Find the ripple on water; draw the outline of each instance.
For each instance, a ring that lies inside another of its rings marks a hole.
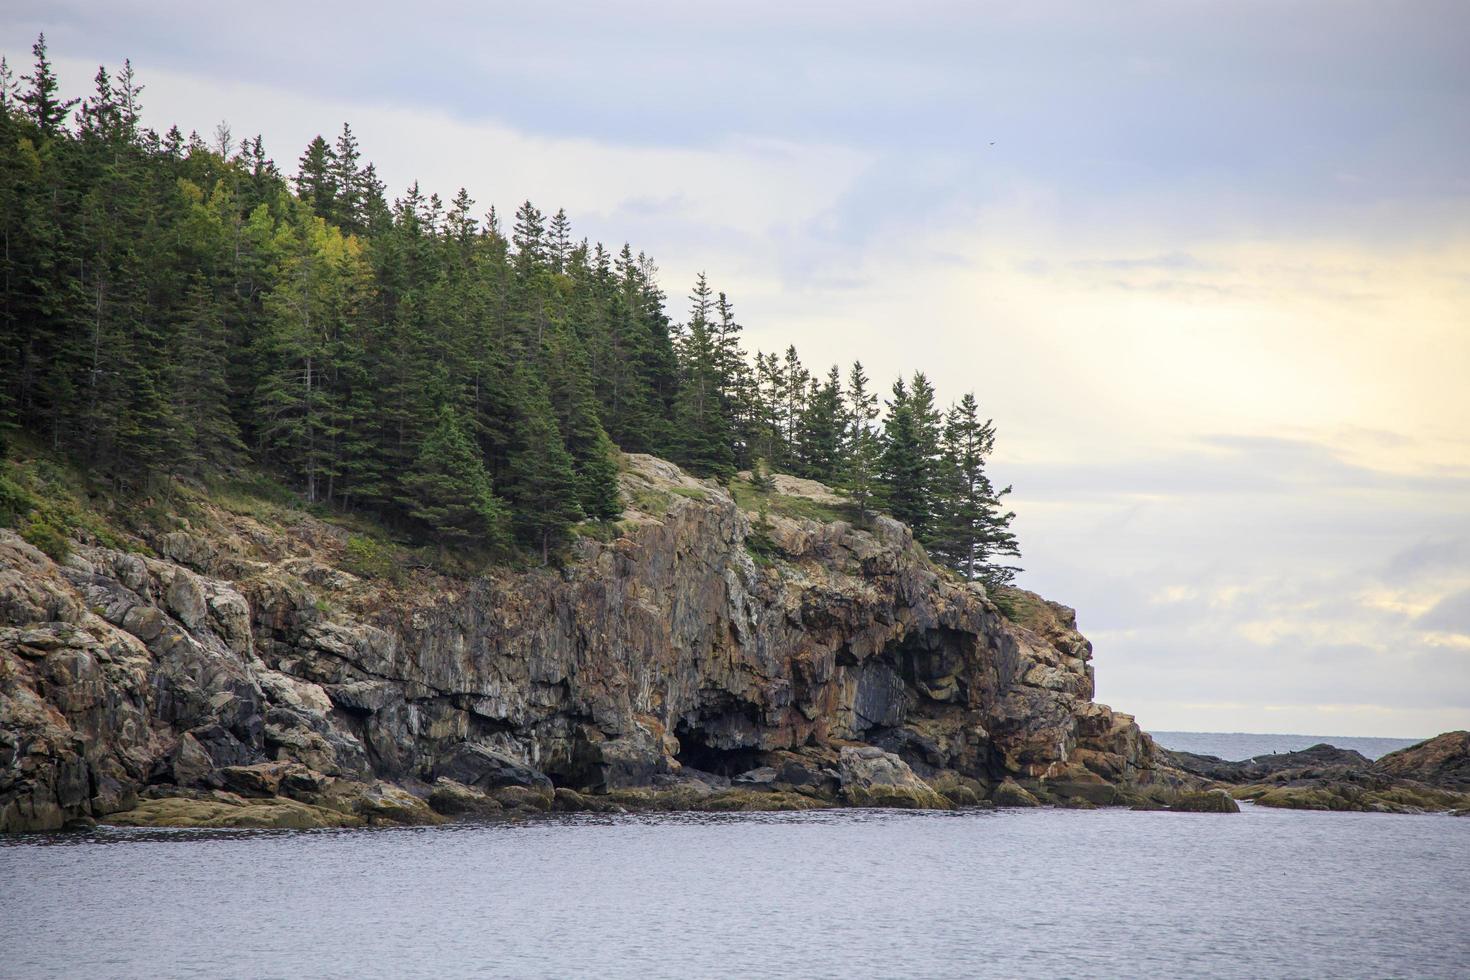
[[[93,833],[0,840],[0,976],[109,976],[753,976],[1146,974],[1463,976],[1470,952],[1460,904],[1470,887],[1470,819],[1276,811],[1247,806],[1239,816],[1050,809],[937,813],[843,810],[766,814],[577,815],[526,821],[380,830],[232,831],[100,829]]]

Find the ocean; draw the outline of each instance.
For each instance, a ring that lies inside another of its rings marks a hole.
[[[1286,811],[1244,805],[1239,815],[1058,809],[938,812],[855,810],[778,814],[576,816],[400,829],[290,832],[97,829],[87,833],[0,838],[0,976],[8,978],[110,977],[735,977],[1366,976],[1465,977],[1470,957],[1462,900],[1470,890],[1470,818]]]
[[[1158,744],[1167,749],[1213,756],[1230,761],[1239,761],[1262,755],[1301,750],[1323,742],[1342,749],[1355,750],[1370,759],[1376,759],[1390,752],[1416,744],[1425,739],[1374,737],[1326,736],[1283,734],[1232,733],[1152,731],[1152,735]]]

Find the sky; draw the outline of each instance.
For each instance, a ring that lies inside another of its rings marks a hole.
[[[1020,584],[1073,607],[1095,650],[1099,697],[1154,729],[1421,737],[1470,725],[1470,57],[1470,6],[1461,1],[1260,0],[1091,3],[628,3],[202,4],[10,0],[0,12],[0,48],[19,69],[41,29],[67,88],[80,95],[97,67],[131,58],[144,83],[145,123],[211,135],[224,120],[236,138],[257,134],[288,173],[310,138],[349,123],[394,193],[415,180],[446,197],[463,185],[482,208],[566,207],[577,235],[650,252],[677,317],[697,271],[730,295],[752,348],[797,346],[809,368],[860,359],[878,381],[924,369],[946,402],[972,390],[1000,432],[991,475],[1010,485],[1024,557]]]

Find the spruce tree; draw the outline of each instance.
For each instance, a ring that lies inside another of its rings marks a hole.
[[[943,476],[939,457],[941,426],[939,414],[934,405],[934,390],[923,373],[915,373],[909,387],[900,379],[895,382],[884,428],[885,438],[881,464],[885,500],[891,514],[910,526],[919,542],[927,546],[933,542],[938,529],[939,505]]]
[[[847,428],[839,369],[834,364],[823,384],[815,386],[800,420],[799,433],[799,455],[803,476],[836,486],[843,482],[845,463],[843,452],[843,434]]]
[[[503,502],[494,495],[491,482],[478,452],[450,406],[440,407],[436,423],[423,440],[411,469],[403,479],[404,503],[411,517],[429,528],[436,537],[462,544],[501,545],[506,539],[507,510]]]
[[[681,369],[681,384],[675,403],[675,427],[679,462],[699,474],[723,478],[734,473],[732,435],[723,400],[717,339],[710,317],[713,308],[712,293],[705,276],[701,271],[690,298],[691,306],[690,320],[681,333],[676,347]]]
[[[580,489],[572,459],[564,446],[543,381],[524,366],[516,375],[518,417],[515,426],[515,444],[510,457],[508,490],[515,503],[516,523],[524,541],[540,551],[543,564],[548,564],[551,550],[563,540],[569,527],[584,516],[578,501]]]
[[[30,119],[44,137],[55,137],[63,132],[66,120],[73,107],[78,104],[78,99],[65,100],[58,96],[59,82],[53,71],[47,55],[45,35],[41,33],[31,49],[36,61],[32,73],[23,79],[30,83],[28,88],[19,95],[19,100],[25,108]]]
[[[358,143],[348,124],[344,122],[342,131],[327,162],[327,179],[336,192],[332,204],[332,215],[344,232],[360,235],[365,233],[367,226],[367,191],[359,163],[361,154]]]
[[[990,586],[1008,584],[1020,569],[1000,563],[1002,558],[1019,556],[1017,542],[1009,527],[1015,514],[1004,510],[1001,501],[1012,489],[995,490],[986,472],[986,461],[994,449],[995,431],[991,420],[980,421],[974,395],[968,392],[947,414],[944,429],[943,454],[948,482],[936,547],[947,563],[969,579],[980,579]]]
[[[309,144],[299,161],[295,182],[298,196],[308,204],[314,214],[329,221],[335,221],[338,216],[337,201],[339,190],[336,175],[337,162],[335,153],[322,136],[318,135]]]
[[[873,426],[879,415],[877,394],[868,391],[868,379],[861,362],[855,360],[849,373],[846,396],[848,428],[844,443],[846,461],[845,486],[858,506],[860,519],[865,520],[879,488],[882,441]]]

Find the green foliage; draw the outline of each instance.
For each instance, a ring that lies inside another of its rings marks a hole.
[[[71,542],[66,533],[60,526],[42,517],[37,517],[25,523],[20,532],[22,538],[58,562],[64,561],[71,552]]]
[[[763,494],[760,500],[757,518],[745,540],[746,548],[756,562],[764,567],[768,567],[773,564],[781,554],[781,550],[770,534],[770,526],[767,497]]]
[[[374,579],[386,579],[396,582],[400,580],[402,567],[392,547],[372,537],[355,534],[350,536],[344,549],[342,565],[350,572],[363,578]]]
[[[865,523],[853,504],[835,504],[814,500],[808,497],[762,491],[757,484],[737,478],[730,481],[728,487],[738,506],[749,512],[772,513],[785,517],[829,523],[843,521],[859,526]]]
[[[23,517],[38,505],[36,498],[2,471],[0,471],[0,527],[14,528],[18,526]]]
[[[589,520],[573,525],[569,531],[576,536],[589,538],[604,543],[609,543],[617,539],[622,532],[621,523],[617,521],[601,520]]]
[[[494,546],[503,542],[508,515],[505,506],[494,494],[481,457],[449,407],[440,410],[438,423],[423,442],[412,469],[403,482],[410,516],[426,525],[436,537],[466,544],[473,543]]]
[[[774,477],[764,456],[756,459],[752,467],[750,484],[754,489],[763,494],[773,493],[776,488]]]
[[[524,540],[540,550],[543,564],[549,563],[551,549],[564,540],[570,527],[584,517],[578,499],[580,490],[572,458],[565,448],[553,417],[551,406],[540,380],[526,371],[516,377],[523,410],[515,429],[516,440],[509,467],[509,491],[517,504],[516,522]]]
[[[0,527],[14,528],[28,541],[59,561],[70,553],[70,539],[76,538],[113,548],[123,548],[126,544],[108,521],[89,506],[81,493],[87,483],[84,475],[43,455],[0,461]]]
[[[447,201],[412,184],[392,203],[347,124],[335,141],[314,137],[287,180],[258,138],[238,142],[223,128],[211,144],[173,129],[161,136],[139,125],[141,85],[129,63],[114,75],[99,69],[92,96],[65,101],[42,37],[24,85],[0,91],[0,432],[61,450],[113,496],[152,497],[156,527],[170,520],[156,490],[182,478],[214,486],[256,471],[279,476],[288,495],[225,486],[221,505],[272,520],[299,507],[408,534],[448,563],[448,550],[479,556],[512,540],[548,561],[583,521],[614,521],[622,511],[617,451],[663,454],[700,475],[724,479],[755,463],[764,492],[769,469],[816,479],[850,493],[852,508],[773,496],[771,513],[863,522],[881,505],[912,526],[919,541],[960,574],[998,584],[1009,579],[1017,550],[1003,498],[983,469],[995,432],[963,401],[946,416],[922,373],[896,385],[883,419],[861,364],[812,375],[794,347],[746,355],[732,301],[699,274],[682,324],[671,323],[654,259],[626,244],[615,250],[576,238],[570,217],[523,201],[507,234],[493,208],[481,219],[463,189]],[[35,534],[101,535],[106,529],[81,507],[41,518]],[[0,517],[17,526],[41,512],[14,489],[49,500],[15,479],[0,488]]]

